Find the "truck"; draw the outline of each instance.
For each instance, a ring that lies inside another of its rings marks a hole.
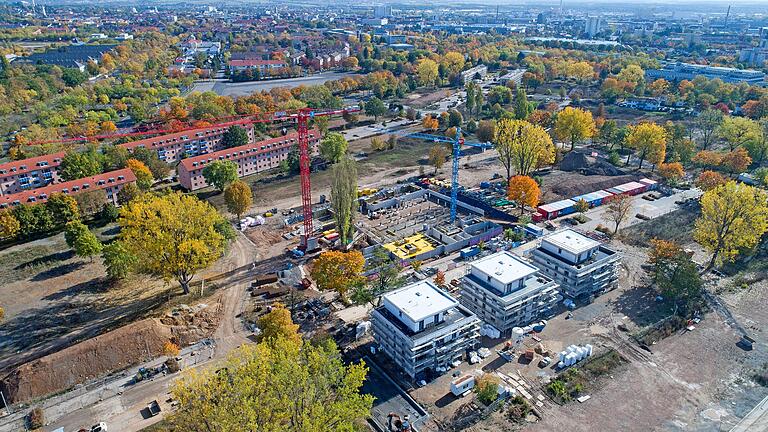
[[[154,400],[147,404],[147,409],[150,415],[150,416],[154,416],[158,415],[161,411],[161,409],[157,400]]]

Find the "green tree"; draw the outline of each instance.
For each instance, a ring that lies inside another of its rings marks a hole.
[[[740,252],[754,248],[768,228],[768,194],[764,191],[746,184],[730,181],[725,184],[714,188],[704,193],[700,200],[701,206],[701,214],[695,223],[694,238],[713,254],[706,270],[711,269],[714,265],[732,261],[738,256]]]
[[[69,181],[101,174],[103,170],[102,156],[94,150],[84,152],[70,152],[64,156],[58,171],[60,177],[65,181]]]
[[[134,148],[132,155],[133,158],[140,161],[149,168],[154,179],[162,179],[166,177],[170,169],[169,165],[160,160],[156,151],[144,147]]]
[[[708,109],[701,112],[696,119],[695,124],[699,132],[701,148],[705,150],[713,143],[716,135],[716,132],[724,120],[724,115],[722,111],[714,109]]]
[[[222,139],[221,143],[224,148],[229,148],[243,146],[248,144],[249,140],[248,133],[244,128],[237,125],[233,125],[228,128],[228,130],[222,135]]]
[[[348,143],[342,134],[334,132],[326,135],[325,138],[320,142],[319,151],[322,157],[329,162],[336,163],[346,156],[348,148]]]
[[[459,127],[462,125],[463,121],[463,117],[459,111],[454,109],[449,111],[449,117],[448,126],[451,127]]]
[[[574,206],[575,211],[582,214],[587,212],[588,211],[590,207],[588,202],[582,198],[578,200]]]
[[[238,167],[235,162],[227,160],[216,160],[207,165],[202,172],[203,176],[208,184],[213,186],[220,191],[222,191],[230,184],[238,180]]]
[[[347,157],[345,157],[333,167],[331,177],[331,202],[334,218],[339,235],[341,244],[345,245],[352,240],[352,236],[354,232],[354,217],[356,213],[357,203],[357,169],[355,161]]]
[[[93,256],[101,252],[103,245],[93,233],[83,223],[78,220],[74,220],[66,224],[65,233],[65,240],[68,246],[73,249],[76,255],[82,257],[88,257],[93,262]]]
[[[128,203],[141,196],[143,193],[135,183],[128,183],[123,185],[123,186],[118,193],[118,204],[124,205]]]
[[[172,430],[189,432],[260,431],[347,432],[356,430],[369,417],[374,397],[360,393],[368,369],[363,362],[346,365],[334,343],[328,340],[318,344],[278,339],[253,345],[245,344],[232,353],[225,365],[216,372],[211,369],[200,371],[192,370],[172,387],[173,398],[180,403],[168,421]]]
[[[514,105],[514,114],[516,119],[522,120],[526,120],[533,110],[531,105],[527,99],[527,95],[524,88],[522,86],[518,86],[515,96]]]
[[[360,304],[369,303],[375,307],[380,306],[382,295],[405,284],[406,278],[400,275],[403,268],[402,263],[397,260],[392,258],[388,251],[382,247],[378,247],[374,251],[373,255],[367,262],[368,267],[375,270],[375,274],[369,280],[367,284],[361,284],[354,288],[351,298],[354,302]],[[412,265],[417,272],[418,263],[414,262]]]
[[[719,137],[727,143],[731,151],[735,150],[738,146],[747,148],[762,140],[762,130],[758,122],[744,117],[727,117],[718,128],[716,132]]]
[[[102,251],[102,260],[109,278],[113,280],[124,279],[133,271],[134,267],[138,261],[134,255],[132,255],[121,241],[114,241],[104,247]]]
[[[223,254],[227,241],[225,236],[217,228],[217,224],[222,223],[228,225],[211,205],[194,197],[176,193],[161,196],[146,195],[129,203],[121,209],[121,216],[118,222],[121,228],[120,239],[125,246],[126,250],[138,259],[137,266],[140,271],[163,278],[167,282],[175,279],[182,288],[185,294],[189,294],[189,284],[198,271],[207,267]]]
[[[629,127],[630,131],[626,138],[627,146],[634,149],[639,153],[639,163],[638,168],[642,168],[642,164],[647,156],[649,161],[655,165],[659,164],[664,161],[666,150],[666,132],[664,128],[654,123],[646,123],[648,122]],[[629,163],[629,155],[626,162]]]
[[[651,252],[649,254],[649,262],[653,267],[654,281],[663,295],[675,302],[676,307],[687,305],[691,301],[700,297],[703,283],[698,271],[696,264],[681,246],[673,242],[663,240],[653,239]]]
[[[224,198],[228,211],[236,215],[239,220],[252,204],[253,200],[251,188],[239,179],[228,186],[224,191]]]
[[[80,218],[80,210],[77,201],[71,196],[60,193],[55,193],[50,195],[45,205],[52,216],[56,226],[63,226],[69,222]]]
[[[374,116],[374,121],[377,122],[379,116],[386,114],[387,108],[381,99],[374,97],[367,101],[364,106],[365,113],[370,116]]]

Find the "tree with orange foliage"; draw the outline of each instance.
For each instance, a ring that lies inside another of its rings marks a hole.
[[[719,186],[726,183],[727,179],[721,174],[717,172],[709,170],[705,170],[698,177],[695,183],[697,187],[706,192]]]
[[[508,193],[508,199],[515,201],[520,208],[520,214],[522,215],[526,206],[532,207],[536,207],[538,204],[541,191],[535,180],[528,176],[517,175],[511,178],[509,182]]]
[[[685,173],[682,164],[678,162],[674,162],[670,163],[663,163],[659,165],[659,174],[663,177],[669,181],[673,183],[677,181],[683,177]]]
[[[431,116],[432,115],[428,115],[423,118],[422,122],[422,126],[426,129],[433,131],[437,130],[439,126],[439,121],[438,119]]]
[[[365,259],[360,251],[340,252],[342,251],[328,251],[321,254],[311,265],[310,273],[319,288],[325,290],[332,290],[338,292],[344,299],[351,288],[364,282],[364,277],[361,275],[365,264]]]
[[[722,154],[714,151],[702,150],[697,153],[692,159],[692,160],[696,165],[701,167],[716,168],[722,164],[723,158]]]
[[[441,286],[445,285],[445,274],[444,272],[439,270],[435,275],[434,280],[436,285]]]
[[[748,151],[742,147],[738,148],[725,154],[722,159],[722,165],[725,170],[732,175],[743,172],[751,165],[752,159],[749,155]]]
[[[178,345],[172,341],[166,341],[163,347],[163,354],[168,357],[175,357],[179,355],[180,351],[180,349]]]
[[[114,122],[110,121],[105,121],[101,122],[100,127],[101,133],[110,133],[114,132],[118,129],[117,128]]]

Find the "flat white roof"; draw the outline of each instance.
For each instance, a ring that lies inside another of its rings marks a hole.
[[[549,212],[557,211],[573,206],[576,202],[570,199],[563,200],[539,206],[539,209]]]
[[[457,306],[458,302],[433,284],[431,280],[423,280],[383,295],[385,300],[409,317],[412,321],[417,322]]]
[[[553,245],[576,255],[598,247],[600,243],[581,234],[569,229],[557,232],[546,237],[543,240]]]
[[[535,273],[539,270],[538,269],[512,253],[508,251],[503,251],[478,260],[472,264],[472,267],[500,282],[505,285]]]

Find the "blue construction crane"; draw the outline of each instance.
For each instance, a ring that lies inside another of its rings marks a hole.
[[[407,138],[414,138],[428,140],[435,142],[450,143],[452,146],[452,168],[451,191],[450,222],[455,223],[457,212],[458,191],[459,185],[458,177],[459,171],[459,160],[461,145],[480,148],[484,150],[493,147],[490,143],[467,142],[462,138],[461,129],[457,126],[455,138],[443,136],[421,133],[414,133],[402,135]]]

